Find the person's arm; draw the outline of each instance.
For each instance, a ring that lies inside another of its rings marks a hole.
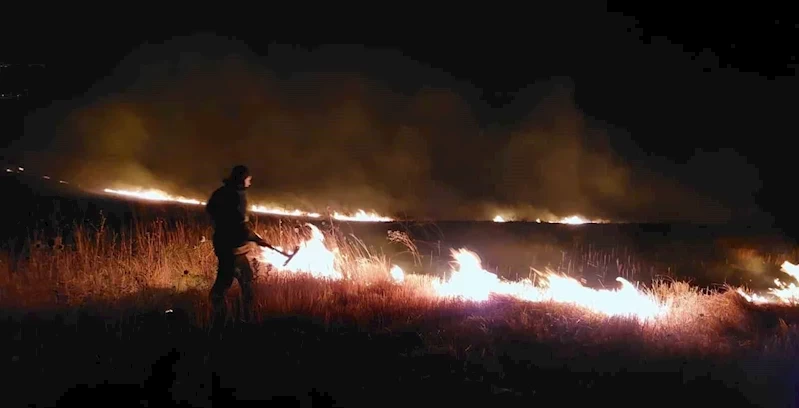
[[[250,221],[249,223],[248,208],[248,202],[247,198],[245,194],[241,194],[238,207],[238,212],[241,218],[241,221],[246,231],[248,241],[252,241],[261,246],[266,246],[269,244],[253,230]]]
[[[213,226],[215,227],[216,217],[216,211],[217,207],[218,195],[215,191],[208,200],[205,207],[205,210],[211,220]]]
[[[247,198],[245,194],[241,194],[237,194],[238,200],[236,204],[237,214],[237,222],[246,224],[248,221],[248,202]]]

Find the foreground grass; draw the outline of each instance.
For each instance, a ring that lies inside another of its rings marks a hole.
[[[388,262],[333,234],[332,244],[341,250],[349,279],[329,283],[302,275],[270,274],[257,283],[256,325],[229,324],[221,341],[208,337],[209,308],[207,294],[216,267],[206,229],[161,222],[137,226],[126,234],[114,235],[101,228],[79,231],[73,248],[35,247],[23,256],[2,258],[0,284],[4,340],[1,347],[13,400],[42,402],[69,399],[65,392],[79,384],[146,384],[148,395],[136,388],[112,395],[116,405],[121,397],[137,406],[139,399],[186,402],[207,407],[212,387],[212,372],[220,373],[223,388],[234,390],[237,399],[301,396],[319,404],[331,399],[343,406],[428,402],[473,403],[484,401],[526,404],[537,402],[613,401],[615,405],[640,402],[640,394],[658,395],[658,401],[684,402],[696,391],[718,403],[792,406],[799,317],[793,308],[750,306],[734,293],[703,293],[681,282],[660,282],[651,289],[657,296],[674,304],[675,314],[654,323],[607,317],[564,304],[523,302],[499,297],[480,303],[436,298],[425,292],[425,277],[411,277],[402,285],[388,280]],[[272,241],[288,247],[302,238],[303,230],[272,228],[262,231]],[[234,307],[239,294],[235,285],[228,300]]]

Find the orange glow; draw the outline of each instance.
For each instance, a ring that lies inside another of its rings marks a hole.
[[[580,225],[590,223],[609,223],[605,220],[590,220],[580,215],[572,215],[570,216],[561,218],[550,221],[544,221],[542,222],[553,223],[565,224],[574,225]],[[496,215],[492,221],[500,223],[507,222],[513,220],[511,216]],[[543,221],[538,217],[534,222],[540,223]]]
[[[153,189],[145,189],[127,190],[107,188],[103,190],[106,193],[118,195],[141,200],[165,202],[174,202],[195,205],[205,205],[206,202],[193,198],[171,195],[161,190]],[[250,211],[257,213],[294,217],[313,218],[321,218],[322,214],[311,212],[307,212],[296,209],[290,210],[284,208],[274,207],[270,207],[256,204],[250,206]],[[359,210],[353,214],[347,214],[336,212],[332,213],[332,218],[342,221],[371,222],[389,222],[394,220],[390,217],[382,216],[373,212],[367,212],[363,210]]]
[[[543,273],[541,285],[536,285],[529,279],[518,281],[506,281],[483,269],[479,257],[467,249],[451,250],[456,264],[449,279],[434,279],[425,281],[427,290],[438,298],[458,298],[474,301],[485,301],[496,295],[510,296],[524,301],[569,303],[603,315],[634,317],[643,320],[655,319],[666,316],[670,311],[669,305],[659,302],[654,295],[638,289],[625,279],[617,278],[622,287],[616,290],[600,290],[584,287],[578,280],[551,272]],[[300,245],[300,249],[288,265],[283,267],[286,257],[266,248],[261,249],[260,260],[273,265],[280,273],[306,273],[318,278],[337,280],[346,279],[341,266],[344,261],[339,251],[327,249],[324,234],[311,224],[312,237]],[[389,272],[389,278],[398,284],[405,284],[407,280],[405,272],[398,265],[392,265]]]
[[[799,287],[794,283],[787,283],[775,278],[774,282],[776,287],[770,289],[764,294],[751,294],[746,292],[742,289],[738,287],[737,292],[749,302],[760,304],[771,303],[780,303],[792,305],[799,304]],[[799,280],[799,266],[785,260],[781,266],[781,271],[796,280]]]

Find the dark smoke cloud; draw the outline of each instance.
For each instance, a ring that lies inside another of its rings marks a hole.
[[[242,44],[211,37],[212,47],[203,44],[207,36],[142,47],[123,61],[113,75],[95,86],[82,103],[52,128],[35,127],[36,132],[49,132],[55,137],[46,143],[49,166],[73,179],[98,186],[152,186],[199,198],[207,197],[234,164],[247,163],[255,176],[252,200],[317,210],[365,208],[387,213],[434,218],[490,218],[499,211],[530,219],[577,214],[614,220],[623,219],[724,221],[731,213],[722,205],[665,177],[631,166],[611,150],[605,130],[590,126],[575,104],[572,85],[561,80],[538,85],[533,93],[540,96],[522,121],[501,130],[480,126],[475,110],[479,107],[451,89],[425,85],[426,79],[420,77],[416,88],[399,90],[366,74],[342,70],[327,72],[314,66],[325,54],[332,54],[335,46],[312,51],[275,49],[279,57],[256,58]],[[393,56],[410,70],[423,71],[422,67]]]

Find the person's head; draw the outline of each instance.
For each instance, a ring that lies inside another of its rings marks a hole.
[[[243,165],[236,165],[232,170],[229,177],[226,180],[226,182],[240,188],[249,188],[251,184],[252,177],[247,167]]]

